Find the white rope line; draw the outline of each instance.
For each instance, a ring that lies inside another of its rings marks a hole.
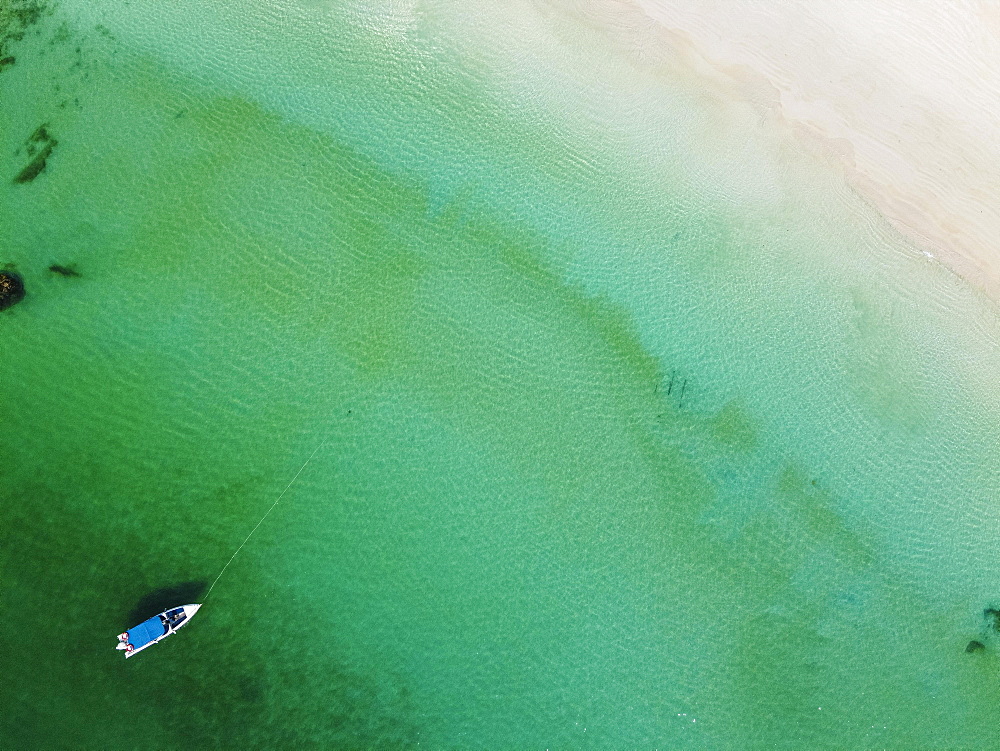
[[[225,572],[228,567],[247,543],[278,503],[319,451],[325,444],[326,440],[323,440],[316,448],[287,485],[274,502],[261,518],[227,562],[220,573],[213,582],[202,599],[207,599],[213,588]]]

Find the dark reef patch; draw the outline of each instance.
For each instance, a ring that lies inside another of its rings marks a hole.
[[[30,160],[14,179],[15,184],[21,184],[33,181],[45,168],[48,160],[58,142],[49,132],[45,123],[37,128],[25,142],[24,147]]]
[[[50,145],[29,162],[14,179],[14,183],[21,184],[33,181],[45,168],[47,164],[47,160],[51,153],[53,146]]]
[[[986,608],[983,612],[984,619],[986,619],[988,625],[996,631],[1000,631],[1000,610],[992,608]]]
[[[25,293],[23,282],[18,274],[11,271],[0,271],[0,311],[4,310],[23,300]]]
[[[985,644],[981,642],[976,640],[971,640],[967,645],[965,649],[965,653],[972,653],[980,651],[985,650]]]
[[[72,266],[66,266],[55,264],[48,266],[48,271],[61,276],[69,278],[76,278],[82,275]]]
[[[36,23],[40,18],[44,7],[43,3],[31,0],[26,1],[22,0],[21,2],[12,2],[9,7],[8,14],[24,29]]]
[[[0,72],[9,67],[15,64],[16,60],[15,56],[7,56],[0,59]]]
[[[47,9],[47,4],[36,0],[3,0],[0,4],[0,57],[7,58],[6,49],[7,43],[20,41],[28,28],[38,22]]]
[[[196,604],[207,588],[208,582],[197,580],[158,588],[150,592],[141,598],[130,612],[128,618],[128,624],[135,624],[175,606],[189,604]]]

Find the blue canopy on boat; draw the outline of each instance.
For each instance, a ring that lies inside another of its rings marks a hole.
[[[159,616],[157,615],[147,620],[128,630],[128,641],[137,649],[161,636],[165,633],[165,629]]]

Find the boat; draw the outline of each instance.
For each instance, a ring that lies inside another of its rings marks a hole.
[[[202,604],[192,604],[169,609],[144,621],[125,632],[118,635],[117,650],[124,650],[126,658],[130,657],[175,633],[181,627],[187,624]]]

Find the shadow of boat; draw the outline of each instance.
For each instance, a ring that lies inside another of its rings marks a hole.
[[[168,609],[181,605],[198,602],[207,589],[208,582],[204,580],[197,580],[158,588],[143,596],[129,613],[128,620],[129,624],[139,623]]]

